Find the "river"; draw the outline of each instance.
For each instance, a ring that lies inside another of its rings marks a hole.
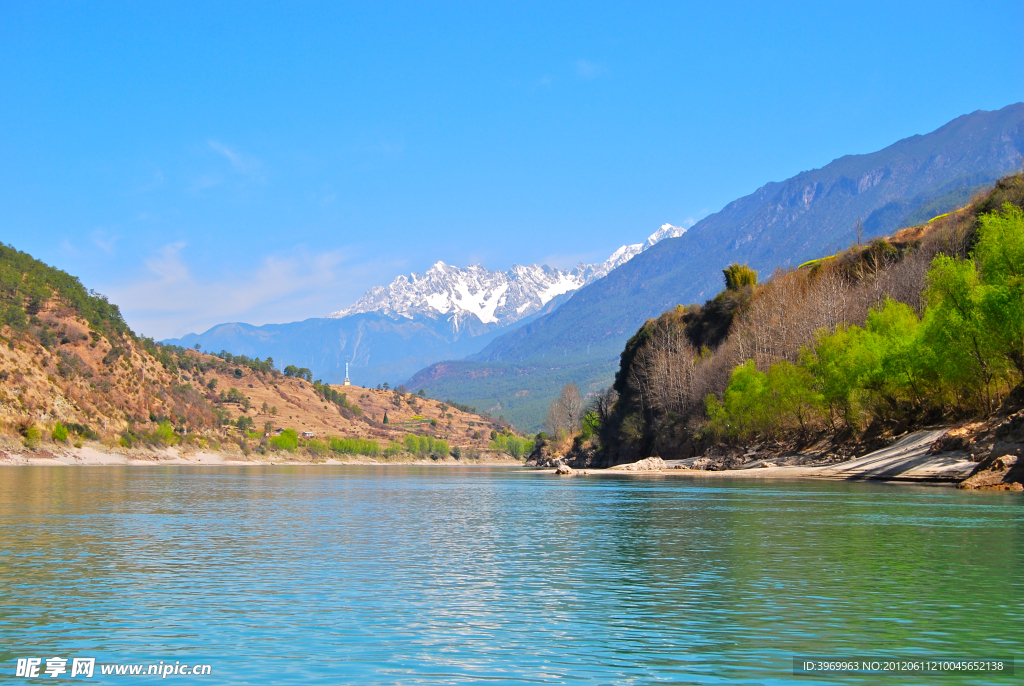
[[[0,661],[5,679],[14,677],[18,658],[67,658],[92,657],[100,664],[210,664],[209,676],[170,675],[171,683],[283,684],[614,683],[800,684],[878,683],[878,675],[793,675],[793,658],[1018,658],[1024,625],[1024,499],[1019,494],[962,492],[950,488],[817,481],[765,482],[634,475],[566,478],[509,468],[360,467],[22,467],[0,468]],[[1006,675],[940,676],[941,683],[1008,683]],[[67,683],[127,683],[126,677],[102,676],[98,665],[92,679],[69,678]],[[934,683],[934,677],[901,676],[885,683]]]

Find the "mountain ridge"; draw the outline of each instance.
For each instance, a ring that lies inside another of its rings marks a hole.
[[[255,326],[240,322],[219,324],[202,333],[167,339],[164,343],[258,357],[271,357],[283,364],[306,366],[330,383],[343,381],[346,361],[362,384],[375,385],[384,382],[399,384],[421,368],[439,360],[475,354],[497,335],[552,312],[570,299],[579,288],[598,279],[664,240],[685,234],[686,228],[665,223],[642,243],[621,246],[604,263],[580,264],[568,271],[543,265],[515,266],[505,271],[493,271],[477,265],[461,268],[437,262],[424,274],[399,275],[386,287],[373,287],[351,306],[325,317],[281,324]]]
[[[564,365],[576,365],[579,372],[577,383],[595,386],[593,371],[616,359],[625,341],[643,322],[676,305],[708,299],[720,289],[722,269],[732,262],[747,263],[766,277],[777,267],[785,268],[834,251],[858,239],[858,220],[864,240],[897,229],[920,207],[930,205],[937,215],[956,206],[956,194],[965,188],[981,188],[1020,166],[1024,149],[1024,102],[992,112],[977,111],[957,118],[930,133],[908,137],[874,153],[842,156],[818,169],[806,171],[780,182],[770,182],[693,225],[684,235],[662,241],[602,278],[580,289],[566,305],[517,329],[501,334],[469,359],[446,363],[447,377],[459,376],[459,364],[475,372],[462,386],[463,397],[490,398],[490,405],[508,405],[514,397],[481,388],[506,365],[535,369],[519,378],[530,380],[514,392],[558,392],[540,377],[561,375]],[[453,389],[444,376],[424,368],[410,379],[432,392]],[[537,427],[543,414],[505,415],[522,426]],[[483,373],[481,362],[497,365],[490,373]]]
[[[456,267],[437,260],[425,274],[398,275],[388,286],[377,286],[370,289],[353,305],[330,313],[327,318],[338,319],[355,314],[375,312],[389,316],[411,318],[418,314],[473,314],[484,324],[497,323],[504,327],[537,312],[553,298],[576,290],[605,276],[611,271],[665,239],[683,235],[687,229],[666,223],[648,237],[646,242],[621,246],[603,263],[579,264],[569,271],[538,264],[524,266],[515,264],[506,271],[489,270],[479,265]],[[456,327],[461,318],[454,320]]]

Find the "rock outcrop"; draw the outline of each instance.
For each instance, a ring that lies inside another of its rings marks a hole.
[[[1012,490],[1018,491],[1024,490],[1024,424],[1024,409],[1011,415],[994,428],[991,453],[979,463],[970,476],[957,486],[962,489]]]
[[[661,471],[666,469],[666,465],[662,458],[654,456],[643,459],[633,463],[619,465],[609,468],[610,471],[628,471],[632,472],[641,471]]]

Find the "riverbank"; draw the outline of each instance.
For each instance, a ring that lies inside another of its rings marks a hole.
[[[666,460],[651,458],[606,469],[541,469],[530,471],[577,476],[651,475],[697,479],[719,478],[765,480],[808,479],[896,482],[982,488],[988,490],[1024,491],[1021,483],[981,478],[987,475],[985,460],[980,463],[966,450],[936,451],[936,444],[949,433],[945,428],[908,433],[888,446],[851,460],[820,466],[778,465],[769,458],[752,462],[739,469],[713,470],[694,468],[695,460]],[[515,467],[522,466],[520,461],[501,453],[489,452],[474,460],[442,460],[418,459],[408,456],[378,459],[354,455],[315,459],[300,453],[277,452],[266,454],[162,448],[113,448],[101,444],[78,447],[49,446],[31,450],[13,443],[0,444],[0,466],[227,466],[392,465],[447,466],[485,465]],[[1001,466],[1012,467],[1016,456],[1006,455],[1001,458],[1011,464]]]
[[[1017,462],[1014,454],[1002,454],[1000,464],[988,464],[991,460],[978,461],[966,450],[938,450],[940,440],[949,433],[946,428],[909,433],[883,448],[847,461],[819,466],[779,465],[769,459],[754,461],[740,469],[710,470],[694,468],[695,460],[665,460],[650,458],[634,463],[606,469],[587,469],[573,470],[564,467],[546,472],[568,475],[654,475],[687,478],[719,478],[769,480],[782,479],[823,479],[830,480],[898,482],[955,486],[988,490],[1023,491],[1024,486],[1016,481],[1006,481],[1002,477]],[[990,472],[1001,478],[984,478]]]
[[[101,444],[85,445],[81,447],[59,446],[42,446],[36,449],[29,449],[13,443],[0,444],[0,466],[148,466],[199,465],[221,466],[284,465],[306,466],[317,465],[458,465],[492,465],[515,466],[523,464],[518,460],[497,452],[481,452],[479,459],[467,460],[446,459],[442,460],[420,459],[400,456],[376,459],[357,455],[334,456],[327,458],[312,458],[305,454],[280,451],[265,454],[203,450],[181,450],[177,448],[112,448]]]

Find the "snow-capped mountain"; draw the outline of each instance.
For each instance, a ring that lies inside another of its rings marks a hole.
[[[466,316],[473,315],[483,323],[504,327],[537,312],[554,298],[571,292],[606,275],[612,270],[664,239],[681,236],[687,229],[666,223],[643,243],[621,246],[605,262],[587,265],[581,263],[569,271],[543,265],[515,266],[506,271],[492,271],[478,265],[460,268],[438,261],[424,274],[399,275],[388,287],[373,287],[350,307],[331,313],[328,318],[340,318],[355,314],[373,312],[396,318],[412,318],[417,315],[447,316],[457,331]]]
[[[485,324],[497,323],[503,327],[537,311],[553,298],[581,287],[585,282],[581,267],[568,271],[537,265],[525,266],[514,265],[509,271],[494,271],[478,266],[460,268],[438,261],[424,274],[399,275],[388,287],[373,287],[351,307],[330,314],[329,318],[339,318],[358,313],[376,312],[393,317],[411,318],[419,314],[456,315],[452,323],[458,327],[460,315],[474,315]]]

